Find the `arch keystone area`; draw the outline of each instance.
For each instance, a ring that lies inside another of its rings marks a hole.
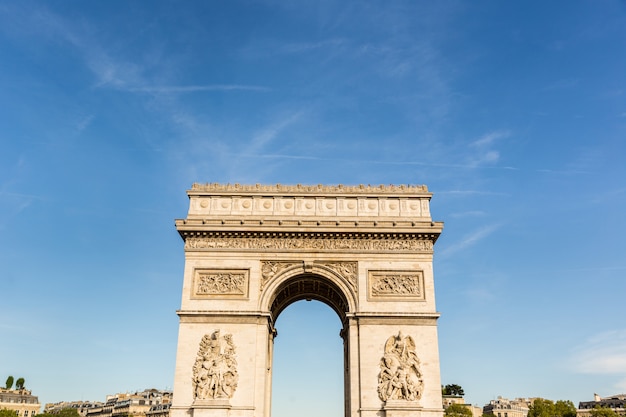
[[[425,186],[265,185],[217,184],[194,184],[188,194],[190,203],[187,218],[175,221],[177,230],[184,241],[185,260],[175,377],[171,417],[270,417],[274,329],[275,319],[292,303],[306,298],[325,302],[337,313],[343,324],[345,388],[345,417],[439,417],[443,415],[441,391],[433,269],[432,265],[434,244],[442,231],[444,223],[432,221],[429,206],[431,195]]]

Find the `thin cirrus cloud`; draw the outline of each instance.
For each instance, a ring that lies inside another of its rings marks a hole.
[[[626,375],[626,329],[618,329],[597,334],[587,340],[573,350],[570,359],[571,367],[575,372],[585,374],[621,374]]]
[[[491,145],[498,140],[506,138],[512,134],[507,130],[502,131],[494,131],[486,134],[481,137],[470,144],[473,147],[483,147]]]
[[[490,224],[482,227],[465,236],[460,240],[443,249],[439,253],[440,258],[443,257],[448,257],[458,252],[468,248],[477,244],[499,229],[502,226],[499,224]]]
[[[478,167],[486,164],[488,165],[497,163],[500,159],[500,152],[493,149],[493,145],[498,141],[511,135],[509,131],[494,131],[484,135],[468,145],[477,151],[476,153],[470,157],[469,164]]]
[[[132,92],[157,93],[161,93],[165,94],[170,93],[191,93],[200,92],[223,91],[239,91],[262,92],[268,92],[272,90],[268,87],[255,85],[229,84],[210,84],[206,85],[174,86],[157,86],[135,87],[127,89]]]

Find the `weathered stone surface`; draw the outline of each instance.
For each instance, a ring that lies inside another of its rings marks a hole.
[[[429,208],[430,194],[425,186],[339,186],[195,184],[189,192],[190,206],[187,218],[176,221],[177,230],[185,242],[185,263],[174,390],[172,417],[220,415],[227,417],[270,417],[270,409],[274,323],[279,314],[290,304],[306,297],[325,302],[336,311],[344,326],[342,333],[346,346],[347,380],[345,398],[347,415],[353,417],[417,415],[437,417],[442,415],[437,334],[437,320],[432,263],[433,246],[443,228],[443,223],[431,221]]]

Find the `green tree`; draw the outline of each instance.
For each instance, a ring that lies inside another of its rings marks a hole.
[[[16,389],[24,389],[25,379],[21,377],[16,380]]]
[[[442,387],[442,394],[444,395],[463,396],[464,392],[463,388],[459,385],[455,384],[449,384]]]
[[[62,409],[58,412],[53,414],[51,413],[47,413],[37,414],[37,417],[80,417],[79,411],[73,408],[65,408],[63,409]]]
[[[463,405],[459,404],[452,404],[446,408],[444,414],[445,417],[472,417],[472,411],[467,407]]]
[[[529,408],[528,417],[576,417],[576,408],[572,402],[568,400],[559,400],[555,403],[552,401],[547,399],[537,398],[532,403]],[[606,417],[604,416],[596,416],[599,417]]]
[[[65,408],[61,410],[60,410],[57,416],[62,417],[80,417],[79,411],[74,408]]]
[[[618,417],[618,414],[613,410],[609,408],[596,406],[594,409],[590,410],[590,416],[593,417]]]
[[[14,378],[13,376],[9,376],[6,381],[6,385],[5,386],[7,390],[10,390],[12,387],[14,382]]]
[[[13,410],[4,409],[0,409],[0,417],[16,417],[16,412]]]
[[[555,417],[556,415],[555,405],[553,401],[540,398],[538,398],[533,401],[533,403],[529,406],[528,417]]]
[[[577,410],[575,406],[571,401],[567,400],[558,400],[555,404],[555,415],[561,417],[576,417],[577,412],[575,411]]]

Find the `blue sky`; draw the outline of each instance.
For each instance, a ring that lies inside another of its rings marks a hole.
[[[174,219],[187,216],[187,194],[192,182],[316,184],[426,184],[433,193],[432,216],[446,225],[434,251],[442,382],[463,385],[468,403],[482,405],[498,395],[591,401],[594,392],[606,396],[626,391],[626,3],[622,1],[312,1],[105,1],[6,1],[0,1],[0,378],[22,377],[41,401],[100,400],[113,392],[172,387],[184,257],[182,241],[174,229]],[[296,303],[279,316],[274,408],[274,417],[293,415],[291,406],[305,400],[309,412],[342,415],[339,320],[325,305]],[[319,364],[304,371],[302,356]]]

